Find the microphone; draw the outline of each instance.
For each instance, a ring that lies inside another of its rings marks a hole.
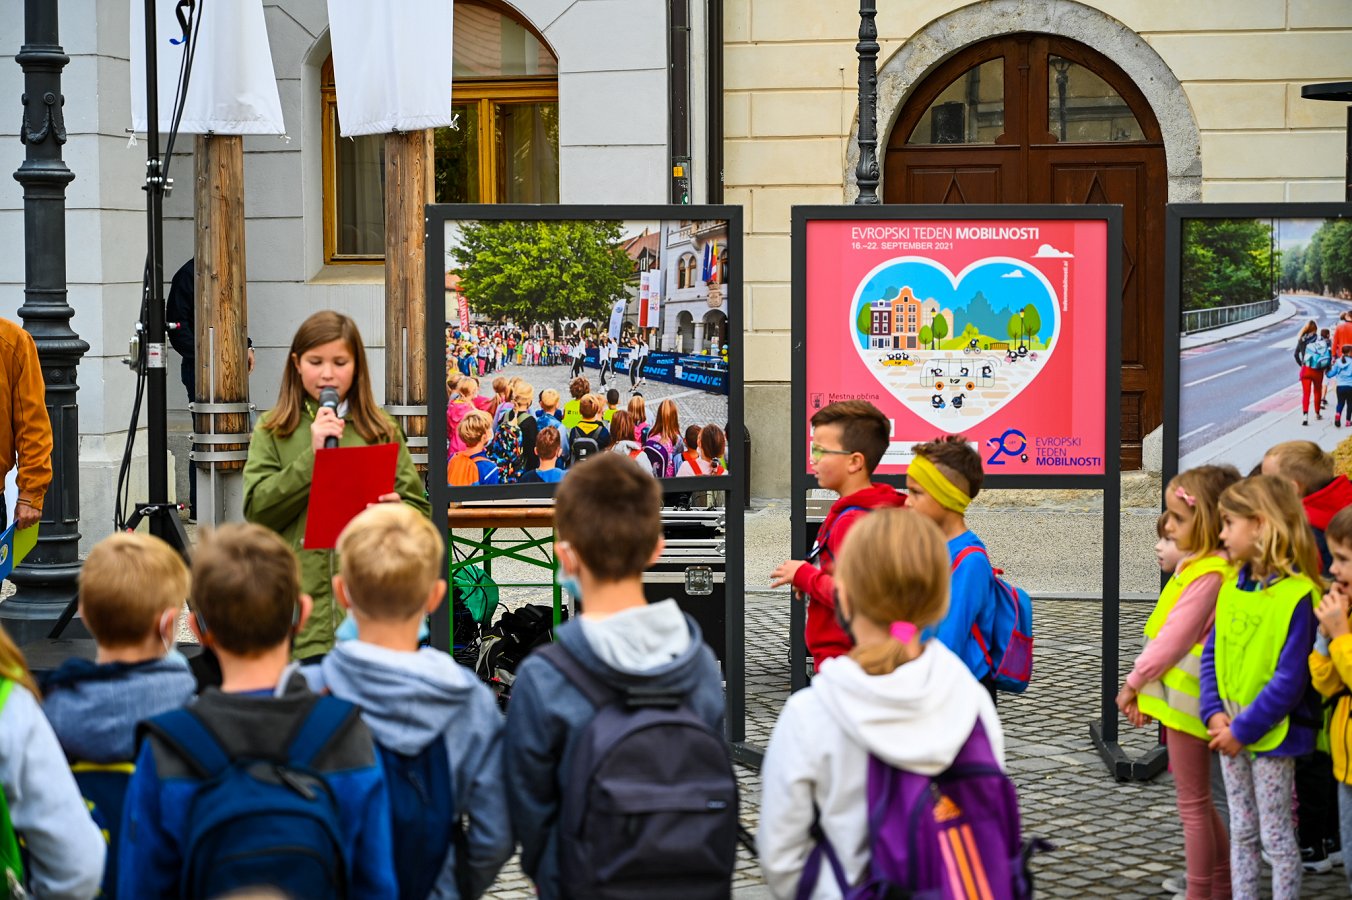
[[[339,402],[339,396],[337,390],[331,387],[321,389],[319,397],[319,403],[320,407],[326,407],[333,410],[336,415]],[[339,446],[339,439],[334,436],[329,436],[325,438],[324,448],[335,448]]]

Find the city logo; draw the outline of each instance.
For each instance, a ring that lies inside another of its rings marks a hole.
[[[987,448],[992,451],[985,463],[989,466],[1002,466],[1006,464],[1006,458],[1012,458],[1024,463],[1028,461],[1029,457],[1027,453],[1028,442],[1023,432],[1017,429],[1009,428],[997,438],[991,438],[986,441]]]

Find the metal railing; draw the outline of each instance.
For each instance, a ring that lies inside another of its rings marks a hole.
[[[1194,310],[1184,310],[1182,318],[1182,333],[1189,334],[1247,321],[1275,312],[1278,308],[1280,302],[1276,296],[1268,300],[1245,304]]]

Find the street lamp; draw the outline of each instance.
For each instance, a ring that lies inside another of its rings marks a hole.
[[[1333,102],[1352,103],[1352,81],[1303,85],[1301,91],[1301,98]],[[1352,104],[1347,109],[1348,122],[1346,137],[1345,199],[1352,200]]]

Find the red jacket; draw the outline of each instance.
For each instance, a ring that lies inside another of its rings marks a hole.
[[[906,495],[885,484],[872,485],[835,501],[818,531],[818,544],[814,551],[817,564],[805,563],[794,573],[793,588],[807,597],[806,644],[818,671],[824,660],[847,653],[854,647],[835,619],[834,582],[833,574],[836,557],[850,526],[869,510],[887,507],[903,507],[906,503]]]
[[[1324,574],[1328,574],[1331,564],[1331,557],[1324,532],[1333,516],[1346,507],[1352,504],[1352,484],[1345,475],[1337,475],[1328,485],[1304,497],[1302,501],[1307,520],[1314,532]]]

